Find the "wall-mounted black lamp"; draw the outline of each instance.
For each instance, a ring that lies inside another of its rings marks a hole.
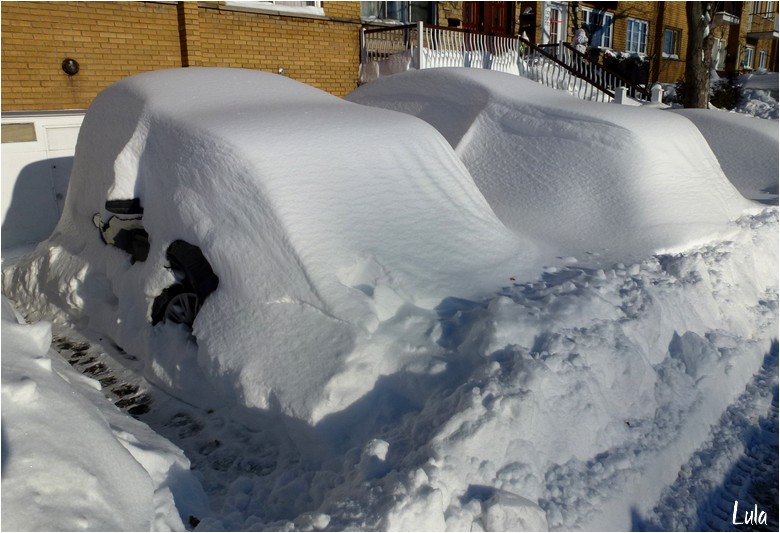
[[[69,58],[65,58],[62,63],[62,70],[71,77],[79,72],[79,63],[75,59]]]

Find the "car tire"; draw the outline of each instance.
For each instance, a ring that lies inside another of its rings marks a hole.
[[[179,323],[191,327],[204,301],[217,287],[219,283],[218,278],[198,247],[177,239],[167,249],[166,256],[171,268],[176,276],[178,282],[165,289],[153,302],[151,316],[153,325],[163,322]]]

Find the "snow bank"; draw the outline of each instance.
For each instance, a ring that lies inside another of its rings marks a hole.
[[[393,75],[363,86],[346,97],[350,101],[404,112],[420,117],[435,126],[454,147],[499,218],[519,235],[556,245],[561,254],[583,256],[586,252],[615,262],[693,243],[723,228],[725,223],[737,217],[748,205],[726,179],[702,136],[691,123],[650,107],[635,108],[584,102],[519,77],[494,72],[465,69],[434,69]]]
[[[123,414],[102,395],[98,382],[82,376],[51,350],[51,324],[43,322],[27,325],[22,322],[9,302],[2,298],[2,400],[3,404],[2,517],[4,530],[46,531],[185,530],[179,511],[201,514],[205,511],[205,495],[189,469],[189,462],[180,450],[139,422]]]
[[[123,348],[147,361],[146,375],[173,393],[205,406],[233,402],[251,408],[272,408],[310,421],[344,407],[371,389],[378,376],[405,366],[413,355],[399,353],[377,335],[378,326],[407,306],[433,307],[448,296],[469,297],[538,268],[539,247],[513,234],[501,224],[445,140],[431,126],[406,115],[355,105],[281,76],[240,69],[189,68],[143,74],[123,80],[102,92],[90,107],[80,133],[64,214],[52,237],[5,275],[5,290],[34,317],[52,316],[89,326],[110,336]],[[149,324],[152,301],[174,281],[164,257],[168,245],[178,238],[199,247],[219,278],[219,288],[206,301],[194,325],[197,346],[182,328]],[[103,244],[91,218],[98,212],[106,220],[105,200],[139,198],[144,209],[143,222],[152,244],[147,260],[131,264],[127,253]]]
[[[747,198],[777,203],[778,191],[778,176],[780,172],[780,164],[778,160],[778,125],[776,121],[758,119],[735,113],[730,113],[718,110],[686,109],[677,108],[671,111],[683,116],[695,124],[706,140],[717,158],[723,171],[736,188]]]
[[[718,240],[682,253],[650,257],[641,262],[596,269],[578,267],[550,268],[536,281],[509,285],[498,295],[475,301],[448,301],[435,313],[418,311],[413,319],[443,332],[438,341],[396,333],[398,338],[414,345],[421,363],[417,369],[386,376],[359,407],[324,419],[310,432],[281,447],[278,457],[294,456],[269,474],[252,478],[237,474],[229,478],[222,510],[203,522],[205,530],[298,529],[421,531],[543,530],[627,531],[642,517],[650,517],[665,488],[675,481],[682,465],[707,441],[725,408],[741,394],[761,365],[778,332],[778,209],[772,208],[737,220]],[[680,507],[697,508],[696,495],[681,495]],[[423,362],[435,360],[439,364],[425,371]]]

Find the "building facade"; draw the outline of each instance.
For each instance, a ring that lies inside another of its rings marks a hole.
[[[144,71],[189,66],[243,67],[282,74],[337,95],[345,95],[357,86],[360,27],[390,25],[418,21],[495,35],[524,35],[533,42],[544,44],[572,40],[575,28],[587,29],[591,54],[599,54],[601,61],[621,62],[629,59],[644,67],[648,81],[675,82],[684,74],[687,31],[684,2],[524,2],[375,2],[306,1],[302,2],[245,1],[196,2],[6,2],[2,3],[2,112],[85,109],[97,93],[115,80]],[[715,20],[713,58],[720,73],[762,69],[778,70],[777,2],[720,2]]]
[[[350,2],[298,2],[283,4],[267,2],[6,2],[2,2],[2,111],[84,109],[103,88],[124,77],[149,70],[195,66],[242,67],[283,74],[337,95],[344,95],[356,87],[361,4]],[[65,58],[77,62],[78,72],[70,75],[62,69]]]

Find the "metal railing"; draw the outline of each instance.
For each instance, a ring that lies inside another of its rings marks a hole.
[[[459,67],[487,69],[519,74],[518,63],[517,38],[471,33],[464,30],[424,24],[421,22],[416,24],[374,29],[363,29],[361,33],[361,63],[359,81],[365,83],[379,77],[411,69],[419,69],[443,67]]]
[[[464,30],[420,23],[387,28],[365,29],[361,31],[361,60],[359,82],[365,83],[383,76],[414,69],[445,67],[459,67],[489,69],[524,76],[552,88],[565,90],[582,99],[605,102],[613,100],[616,87],[627,87],[629,96],[643,100],[650,100],[649,92],[590,59],[566,43],[538,46],[523,38],[472,33]]]
[[[535,45],[524,39],[520,38],[526,52],[522,56],[526,76],[534,78],[548,86],[569,91],[583,99],[597,101],[608,101],[614,97],[617,88],[626,87],[628,96],[637,100],[650,101],[650,90],[634,83],[599,63],[593,61],[586,55],[578,51],[568,43],[563,42],[549,45]]]
[[[770,11],[769,12],[757,13],[753,13],[749,14],[748,23],[748,33],[767,33],[767,34],[778,31],[778,17],[776,12]]]

